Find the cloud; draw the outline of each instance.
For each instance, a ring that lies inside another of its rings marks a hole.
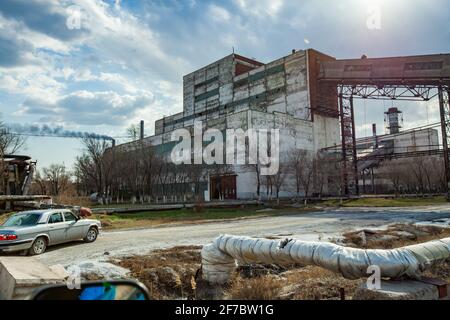
[[[93,1],[84,1],[78,0],[76,3],[82,7],[88,14],[88,18],[85,25],[91,35],[82,42],[98,55],[108,59],[112,62],[138,73],[143,77],[149,76],[149,75],[167,80],[176,81],[180,80],[180,70],[188,70],[189,62],[183,58],[171,52],[166,51],[162,49],[162,40],[159,34],[152,29],[143,25],[135,16],[124,10],[118,10],[114,11],[106,4]]]
[[[77,91],[61,97],[55,101],[51,101],[41,98],[29,98],[24,101],[17,114],[25,115],[23,114],[39,116],[42,122],[63,123],[92,126],[99,125],[106,125],[119,126],[128,122],[129,118],[134,116],[136,111],[146,108],[150,108],[155,99],[150,92],[143,92],[133,95],[120,95],[115,92],[99,92]]]
[[[276,18],[283,6],[283,0],[234,0],[234,2],[240,9],[244,14],[252,16],[259,18],[268,18],[266,17]]]
[[[66,27],[66,23],[68,16],[65,7],[61,4],[65,2],[59,2],[55,0],[41,1],[43,0],[1,0],[0,13],[6,17],[14,19],[26,25],[29,29],[37,31],[57,39],[64,40],[71,40],[81,36],[87,32],[85,29],[71,30]]]
[[[213,21],[218,22],[226,22],[230,21],[230,14],[225,8],[218,6],[214,4],[211,4],[208,9],[208,13],[212,18]]]
[[[28,64],[31,62],[32,58],[29,53],[29,52],[33,50],[33,46],[29,43],[25,41],[18,39],[12,34],[6,30],[0,27],[0,67],[11,67]]]

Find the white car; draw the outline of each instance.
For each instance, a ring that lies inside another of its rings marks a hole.
[[[3,225],[0,225],[0,252],[7,252],[26,251],[30,255],[38,255],[44,253],[48,246],[64,243],[82,239],[86,242],[90,243],[95,241],[101,229],[101,222],[93,219],[82,219],[69,210],[63,209],[58,209],[54,210],[41,210],[20,212],[12,215]]]

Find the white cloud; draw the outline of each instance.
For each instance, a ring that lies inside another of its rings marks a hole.
[[[174,113],[169,110],[179,111],[182,106],[182,74],[190,70],[189,63],[185,60],[162,49],[163,38],[130,13],[123,10],[118,2],[109,5],[101,1],[73,0],[70,4],[82,7],[84,15],[81,34],[72,39],[69,31],[57,33],[53,25],[49,35],[41,29],[32,29],[25,19],[30,16],[16,20],[10,15],[5,18],[0,10],[0,31],[10,30],[10,38],[22,42],[10,44],[11,52],[17,52],[14,46],[28,46],[23,52],[21,61],[9,59],[7,68],[0,66],[0,92],[21,96],[24,103],[15,110],[14,116],[37,116],[43,121],[62,121],[71,125],[105,123],[121,127],[146,109],[152,115],[154,101],[158,101],[158,106],[167,114]],[[53,1],[47,3],[49,11],[65,15],[65,2]],[[31,7],[41,5],[38,1],[30,2]],[[24,64],[25,58],[33,63]],[[67,28],[63,22],[60,28]],[[79,91],[72,91],[72,85]],[[89,56],[85,55],[88,48]],[[146,88],[152,88],[152,93]],[[194,0],[191,5],[196,5]],[[60,37],[63,33],[65,38]]]
[[[39,116],[41,121],[56,123],[56,122],[90,126],[101,125],[107,125],[120,126],[127,122],[138,110],[150,108],[154,102],[154,98],[153,94],[147,91],[141,91],[134,95],[129,94],[121,95],[113,91],[95,92],[80,90],[64,95],[53,101],[43,97],[39,98],[33,97],[26,99],[19,109],[16,115],[32,115]]]
[[[90,36],[85,39],[84,44],[97,51],[98,56],[110,58],[113,62],[127,67],[139,72],[142,76],[150,74],[155,75],[161,78],[176,80],[180,77],[180,70],[188,70],[189,63],[184,59],[163,50],[160,36],[153,30],[145,26],[133,15],[123,10],[112,12],[109,6],[103,3],[92,1],[87,1],[78,0],[77,4],[83,7],[89,15],[86,23],[86,27],[89,31]]]
[[[229,22],[231,17],[229,12],[224,8],[214,4],[210,4],[208,10],[208,15],[210,15],[211,16],[213,21],[220,22]]]
[[[258,18],[263,18],[267,17],[276,18],[284,4],[283,0],[234,0],[235,4],[247,15],[254,16]]]

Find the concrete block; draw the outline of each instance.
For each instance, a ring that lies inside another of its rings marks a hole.
[[[37,260],[30,257],[0,257],[0,300],[18,300],[27,299],[35,289],[43,285],[65,283],[65,279],[66,277],[59,268],[55,267],[54,271]]]
[[[55,274],[63,279],[67,279],[70,276],[66,269],[62,265],[58,264],[59,265],[55,265],[49,266],[49,269]]]
[[[395,281],[387,281],[383,280],[381,283],[381,290],[376,290],[368,289],[366,283],[362,284],[356,291],[353,297],[353,300],[439,300],[439,295],[438,288],[434,285],[413,280]],[[449,300],[448,296],[444,299]],[[449,292],[447,287],[447,291]]]

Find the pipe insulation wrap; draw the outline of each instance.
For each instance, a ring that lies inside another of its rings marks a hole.
[[[450,258],[450,238],[390,250],[364,249],[345,247],[331,243],[294,240],[289,241],[281,248],[281,241],[226,235],[221,235],[211,244],[204,246],[201,253],[204,279],[211,283],[222,284],[228,281],[238,264],[250,264],[255,263],[285,265],[294,264],[318,266],[342,275],[348,279],[355,279],[368,277],[367,269],[371,266],[379,266],[381,271],[381,278],[399,278],[403,276],[418,278],[423,271],[434,263]]]

